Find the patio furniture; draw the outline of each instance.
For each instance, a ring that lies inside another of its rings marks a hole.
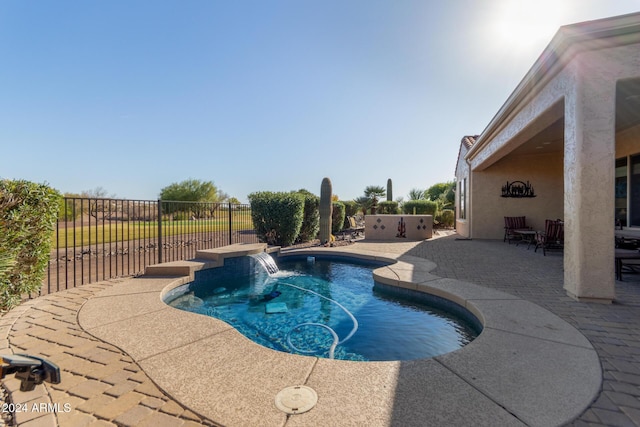
[[[640,252],[636,249],[623,249],[615,248],[615,270],[616,280],[622,281],[622,275],[623,267],[625,266],[625,261],[635,260],[636,262],[628,263],[626,265],[630,270],[635,272],[634,267],[640,267],[637,261],[640,260]]]
[[[564,222],[561,220],[551,220],[547,219],[545,222],[545,232],[537,232],[536,237],[536,244],[534,252],[537,252],[538,247],[542,247],[543,255],[546,256],[546,251],[549,249],[563,249],[564,245]]]
[[[504,237],[503,241],[507,241],[510,245],[511,239],[522,239],[522,234],[516,232],[524,230],[530,231],[532,228],[526,225],[526,216],[508,217],[504,217],[505,224],[504,228],[505,230]]]
[[[615,236],[615,249],[633,249],[635,250],[640,249],[640,241],[636,238],[629,237],[623,236]]]
[[[616,280],[622,281],[622,277],[623,269],[628,272],[632,272],[636,273],[640,267],[640,240],[634,236],[632,237],[629,236],[615,235],[615,274]]]
[[[519,246],[519,243],[524,242],[528,243],[527,244],[527,250],[529,250],[530,246],[535,243],[536,237],[536,236],[538,232],[533,230],[521,230],[519,229],[514,231],[515,234],[519,234],[521,236],[519,241],[516,244],[516,246]]]
[[[345,234],[351,234],[352,239],[353,238],[357,238],[359,236],[364,235],[365,226],[358,225],[358,224],[355,217],[354,216],[351,216],[347,217],[349,224],[349,228],[344,228],[342,231],[343,237],[343,239]]]

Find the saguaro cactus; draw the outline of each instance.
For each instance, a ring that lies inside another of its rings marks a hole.
[[[387,181],[387,192],[386,190],[387,201],[391,201],[393,200],[392,193],[392,180],[389,178]]]
[[[322,181],[320,195],[319,213],[320,217],[319,222],[319,232],[318,236],[322,245],[330,241],[331,233],[332,195],[332,185],[329,178],[325,177]]]

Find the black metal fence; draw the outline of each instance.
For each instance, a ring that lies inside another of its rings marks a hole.
[[[259,242],[252,224],[250,205],[241,204],[109,199],[97,198],[64,198],[53,240],[53,247],[46,277],[40,292],[45,294],[103,280],[139,274],[149,265],[165,262],[195,258],[196,250],[209,249],[235,243],[246,243]]]

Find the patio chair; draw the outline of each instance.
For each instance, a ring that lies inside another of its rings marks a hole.
[[[358,225],[355,217],[354,216],[350,216],[348,217],[347,218],[349,223],[349,227],[342,230],[343,237],[343,239],[345,234],[350,234],[352,238],[356,238],[359,236],[364,234],[365,227],[363,226]]]
[[[536,244],[534,252],[541,246],[543,253],[545,257],[547,249],[563,249],[564,245],[564,222],[561,220],[551,220],[547,219],[545,222],[545,231],[536,233]]]
[[[621,236],[615,236],[615,249],[621,249],[636,250],[640,249],[640,240],[633,238]]]
[[[510,245],[511,240],[516,239],[521,239],[523,235],[516,233],[516,230],[531,230],[531,227],[526,225],[526,216],[508,217],[504,217],[505,224],[504,228],[505,230],[504,237],[503,241],[507,241]]]
[[[615,266],[616,280],[622,281],[622,275],[623,271],[632,273],[636,273],[640,272],[640,240],[636,238],[621,236],[615,236]]]

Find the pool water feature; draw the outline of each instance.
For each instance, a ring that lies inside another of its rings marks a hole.
[[[279,269],[273,258],[266,252],[258,252],[260,253],[248,255],[257,261],[266,271],[269,274],[273,274],[278,273]]]
[[[416,292],[409,295],[407,291],[373,282],[372,270],[380,266],[353,260],[348,261],[331,259],[299,257],[279,260],[279,272],[268,275],[262,267],[249,277],[223,278],[187,285],[168,301],[169,305],[181,309],[215,317],[228,323],[254,342],[278,351],[328,358],[362,361],[409,360],[432,357],[459,349],[477,336],[481,327],[475,318],[465,310],[451,302]]]

